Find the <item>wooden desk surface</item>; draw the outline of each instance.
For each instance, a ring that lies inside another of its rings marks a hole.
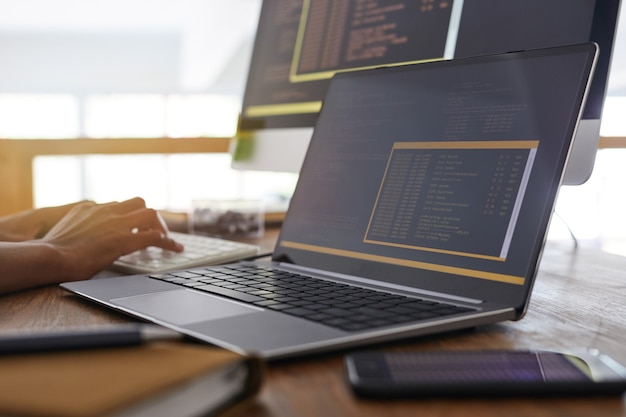
[[[543,348],[596,347],[626,365],[626,258],[586,248],[574,249],[572,244],[550,242],[546,249],[527,316],[520,321],[497,324],[466,331],[422,338],[381,346],[376,348],[429,350],[447,348]],[[356,399],[344,383],[341,352],[270,364],[265,385],[254,408],[244,415],[261,417],[280,416],[290,417],[297,416],[446,416],[622,416],[626,415],[626,407],[622,398],[578,398],[477,400],[427,400],[379,402]],[[127,317],[87,302],[52,286],[0,297],[0,332],[15,328],[30,329],[98,324],[129,321]],[[270,230],[263,245],[270,248],[277,235]]]

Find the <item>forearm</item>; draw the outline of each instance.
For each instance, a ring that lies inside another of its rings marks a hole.
[[[55,224],[73,208],[79,204],[85,204],[84,203],[77,203],[55,207],[49,207],[26,210],[9,215],[0,217],[0,241],[11,242],[26,241],[43,237]]]
[[[62,259],[52,245],[39,241],[28,241],[26,242],[0,242],[0,293],[6,293],[34,287],[63,281],[63,275],[68,273]]]
[[[26,241],[40,237],[43,230],[51,226],[46,226],[44,215],[46,211],[42,210],[28,210],[4,217],[0,217],[0,241],[7,242],[13,242]]]

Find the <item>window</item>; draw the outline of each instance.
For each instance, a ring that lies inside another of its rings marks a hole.
[[[235,131],[261,0],[27,0],[0,0],[0,138],[22,139],[105,138],[143,138],[228,137]],[[139,194],[156,208],[187,209],[197,199],[260,197],[279,204],[289,197],[295,185],[296,175],[266,172],[243,172],[231,170],[229,154],[181,154],[177,155],[139,155],[41,156],[35,162],[35,205],[40,206],[60,204],[85,198],[101,201],[118,200]],[[623,238],[626,232],[618,227],[625,202],[622,198],[626,173],[622,169],[626,150],[605,148],[599,152],[593,176],[587,184],[577,187],[563,187],[555,212],[560,216],[553,221],[554,236],[568,238],[564,224],[568,224],[580,240],[593,240],[605,236]],[[621,24],[615,48],[608,99],[605,106],[602,134],[626,137],[626,47],[626,24]]]
[[[0,137],[16,139],[41,138],[65,138],[78,137],[80,132],[79,107],[78,100],[74,96],[67,94],[0,94]]]
[[[231,0],[224,2],[209,0],[85,0],[77,3],[71,0],[5,0],[0,3],[0,57],[5,64],[0,67],[0,138],[21,139],[118,138],[140,138],[231,137],[235,132],[261,0]],[[242,172],[231,170],[229,154],[182,154],[178,155],[133,155],[39,156],[34,163],[35,206],[62,204],[81,199],[109,201],[140,195],[156,208],[186,209],[196,199],[249,197],[281,200],[291,194],[296,178],[295,174]]]

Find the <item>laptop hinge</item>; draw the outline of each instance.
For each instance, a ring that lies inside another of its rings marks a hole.
[[[279,266],[290,271],[295,271],[305,273],[309,275],[314,275],[338,279],[353,282],[364,285],[375,286],[390,290],[393,289],[419,295],[443,298],[445,299],[474,304],[479,304],[485,301],[471,298],[458,296],[432,291],[422,289],[418,289],[406,286],[384,282],[377,281],[365,278],[345,274],[337,273],[286,263],[278,263]]]

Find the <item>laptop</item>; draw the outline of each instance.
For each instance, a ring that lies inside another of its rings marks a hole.
[[[303,166],[271,260],[259,260],[159,274],[117,277],[60,284],[64,289],[111,308],[178,331],[199,340],[241,353],[277,359],[455,330],[524,317],[559,188],[598,50],[594,43],[570,46],[335,74],[327,94]]]

